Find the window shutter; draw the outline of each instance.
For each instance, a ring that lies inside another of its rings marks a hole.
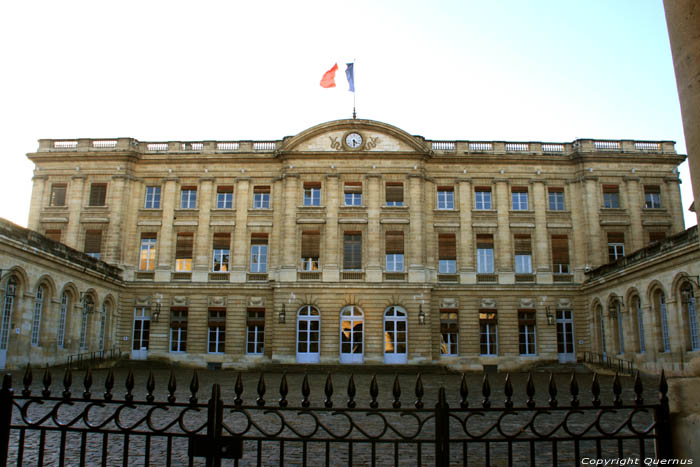
[[[320,254],[320,231],[302,231],[302,252],[301,256],[304,258],[319,258]]]
[[[226,312],[224,308],[209,308],[209,326],[225,326],[225,322]]]
[[[393,202],[403,202],[403,183],[386,183],[386,203]]]
[[[265,319],[265,308],[247,308],[247,326],[260,325],[264,325]]]
[[[451,233],[452,234],[438,234],[438,248],[439,260],[456,260],[456,238],[455,234]]]
[[[569,264],[568,236],[564,235],[552,235],[551,240],[552,256],[552,260],[553,264]]]
[[[660,189],[659,186],[651,185],[645,185],[644,188],[644,192],[649,194],[654,193],[658,194],[660,193]]]
[[[187,317],[188,309],[179,307],[172,307],[170,315],[171,317],[171,328],[180,329],[187,329]]]
[[[513,187],[511,191],[514,193],[526,193],[528,192],[528,188],[526,187]]]
[[[268,234],[266,233],[252,233],[251,238],[251,245],[267,245],[268,241]]]
[[[477,236],[477,248],[480,249],[493,249],[493,236],[490,234],[480,234],[478,235]]]
[[[46,230],[45,235],[48,238],[56,242],[60,242],[61,240],[61,230]]]
[[[52,206],[65,206],[67,186],[66,184],[56,184],[52,186],[50,205]]]
[[[361,269],[362,265],[362,238],[360,233],[344,233],[344,260],[343,265],[344,269]]]
[[[233,193],[233,186],[218,186],[217,189],[217,193]]]
[[[176,258],[181,259],[192,259],[193,239],[193,233],[189,232],[187,233],[178,233],[176,243]]]
[[[404,233],[401,231],[396,231],[392,232],[386,232],[386,254],[404,254]]]
[[[142,240],[143,239],[152,238],[157,238],[157,233],[153,232],[143,232],[141,235]]]
[[[564,191],[565,190],[561,187],[552,187],[548,188],[548,190],[549,193],[563,193]]]
[[[608,235],[608,243],[620,243],[624,244],[624,233],[620,232],[608,232],[607,237]]]
[[[603,185],[603,193],[618,193],[619,191],[619,187],[616,185]]]
[[[650,243],[663,241],[666,237],[666,233],[664,232],[649,232],[649,237]],[[59,233],[60,234],[60,230]],[[60,239],[60,235],[59,236]]]
[[[361,193],[362,191],[362,183],[360,182],[345,182],[344,187],[344,192],[347,193]]]
[[[230,249],[230,233],[215,233],[213,237],[213,249]]]
[[[255,186],[254,189],[254,193],[270,193],[270,186]]]
[[[84,252],[89,254],[92,253],[100,253],[101,249],[102,231],[98,230],[90,230],[86,231]]]
[[[308,182],[304,182],[304,188],[321,188],[321,182],[310,181]]]
[[[531,240],[530,235],[514,235],[514,248],[515,254],[531,254]]]
[[[518,319],[519,325],[536,325],[536,316],[535,311],[531,310],[518,310]]]
[[[92,183],[90,191],[89,206],[105,206],[107,184],[98,184]]]

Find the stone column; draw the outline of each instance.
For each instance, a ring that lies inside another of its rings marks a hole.
[[[44,175],[34,175],[33,179],[32,197],[31,195],[30,209],[28,221],[28,229],[36,231],[40,231],[40,225],[41,211],[44,204],[45,188],[48,176]]]
[[[458,180],[460,220],[460,227],[458,243],[458,258],[460,279],[460,283],[465,284],[472,284],[476,283],[475,261],[475,250],[473,242],[472,217],[473,202],[472,199],[472,185],[470,179],[463,178]]]
[[[643,194],[640,189],[639,177],[625,176],[624,180],[626,184],[627,204],[626,204],[630,219],[629,240],[626,239],[626,253],[630,253],[644,247],[644,232],[641,219]]]
[[[242,283],[246,282],[249,256],[249,236],[247,227],[248,209],[250,205],[249,199],[251,187],[250,178],[236,178],[234,188],[236,208],[236,214],[233,236],[233,246],[231,274],[230,277],[231,282]]]
[[[605,242],[601,242],[600,215],[599,213],[601,204],[600,199],[600,190],[598,182],[598,177],[586,176],[584,179],[585,188],[584,193],[585,205],[584,203],[585,213],[585,219],[587,226],[587,259],[586,264],[594,268],[604,263],[603,258],[603,246]]]
[[[212,237],[210,234],[210,221],[213,197],[213,193],[214,177],[199,178],[198,225],[194,240],[194,262],[192,278],[193,282],[204,282],[208,281],[208,273],[211,269],[211,265]]]
[[[368,255],[365,271],[365,280],[370,283],[382,282],[383,278],[382,274],[384,261],[382,261],[382,251],[384,251],[384,239],[382,235],[380,223],[380,191],[381,175],[377,174],[369,174],[366,176],[367,184],[367,207],[368,225],[367,229]]]
[[[572,234],[569,239],[569,251],[571,267],[574,275],[574,281],[578,283],[582,282],[585,278],[584,272],[587,264],[586,246],[587,232],[585,221],[583,223],[585,208],[582,208],[583,193],[584,191],[580,179],[569,183],[569,188],[568,192],[571,215]]]
[[[547,208],[546,182],[543,180],[535,180],[533,184],[533,199],[535,215],[535,226],[533,251],[534,253],[534,263],[537,283],[549,284],[553,283],[553,278],[552,265],[550,253],[550,240],[548,235],[546,214]]]
[[[283,221],[282,230],[283,234],[282,239],[282,259],[279,278],[280,282],[296,282],[296,277],[297,265],[299,256],[297,248],[296,212],[299,201],[298,195],[299,179],[299,174],[286,174],[284,177],[284,204],[282,216]]]
[[[680,189],[681,180],[676,177],[666,177],[664,180],[666,189],[666,193],[668,201],[668,211],[671,216],[672,223],[670,235],[685,230],[684,221],[684,214],[681,200]]]
[[[154,280],[157,281],[170,281],[170,274],[173,264],[173,256],[176,238],[173,233],[173,229],[174,213],[178,199],[178,185],[179,179],[175,177],[170,177],[163,180],[164,188],[162,202],[162,223],[158,240],[157,263]]]
[[[86,177],[83,175],[75,175],[71,177],[70,189],[67,195],[67,200],[69,219],[65,238],[62,236],[62,242],[75,249],[82,250],[78,245],[79,225],[81,212],[83,204],[84,188]]]
[[[340,246],[338,238],[338,217],[339,195],[339,179],[337,174],[326,174],[325,190],[326,220],[324,234],[322,240],[323,247],[320,260],[323,273],[322,277],[324,282],[336,282],[340,280],[340,273],[339,256]]]
[[[408,250],[408,264],[409,282],[425,282],[426,278],[425,269],[425,264],[423,254],[424,249],[423,222],[423,209],[433,209],[433,206],[424,206],[423,200],[422,185],[423,176],[418,174],[410,174],[408,178],[409,222],[409,238],[407,252]]]
[[[497,230],[495,242],[496,266],[500,284],[513,284],[515,281],[512,248],[512,237],[509,222],[509,216],[511,196],[510,197],[508,180],[504,179],[495,179],[496,199],[496,206],[498,215],[497,224]]]
[[[121,262],[121,236],[127,233],[123,225],[123,216],[125,205],[130,200],[124,196],[127,177],[124,173],[112,176],[112,182],[108,193],[109,197],[108,204],[110,208],[109,214],[110,220],[105,233],[106,239],[104,242],[103,260],[115,264]]]

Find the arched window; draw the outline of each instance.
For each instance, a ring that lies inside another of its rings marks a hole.
[[[100,314],[100,320],[98,338],[98,346],[97,350],[104,350],[106,328],[107,318],[109,307],[106,301],[102,304],[102,311]]]
[[[89,316],[94,309],[94,301],[91,295],[85,295],[83,305],[81,322],[80,335],[80,350],[86,350],[88,346],[87,344],[88,336],[88,324]]]
[[[60,310],[57,333],[57,344],[58,348],[64,348],[66,324],[69,307],[71,302],[69,293],[66,291],[64,291],[61,298],[61,303]]]
[[[605,318],[602,305],[598,305],[598,317],[600,325],[600,340],[601,350],[603,357],[606,357],[607,353],[606,335],[605,324]]]
[[[685,328],[687,335],[689,347],[691,351],[700,350],[700,337],[699,326],[696,308],[696,299],[692,284],[686,282],[681,289],[681,300],[684,308],[683,313],[683,321],[687,321]]]
[[[297,363],[318,363],[320,360],[320,325],[321,323],[319,310],[314,307],[309,305],[305,305],[298,310],[297,317]]]
[[[624,354],[625,351],[624,346],[624,332],[622,308],[620,300],[615,299],[610,303],[609,310],[609,315],[613,322],[614,327],[616,332],[614,338],[616,342],[617,346],[617,352],[620,354]]]
[[[398,306],[390,306],[385,310],[384,317],[384,338],[385,342],[384,353],[384,362],[392,364],[395,363],[407,363],[407,315],[406,310]]]
[[[362,363],[364,350],[364,318],[362,310],[359,307],[350,305],[343,308],[340,313],[340,363]]]
[[[659,348],[664,352],[671,352],[667,312],[667,306],[664,292],[660,290],[657,290],[654,295],[656,311],[660,326],[659,344]]]
[[[16,296],[17,288],[17,282],[14,276],[13,276],[8,279],[5,292],[2,320],[0,324],[0,351],[6,351],[8,347],[10,322]],[[4,369],[4,358],[2,367]]]
[[[636,295],[631,298],[633,318],[635,323],[637,351],[641,353],[645,353],[645,346],[644,323],[643,312],[640,297]]]
[[[44,305],[45,293],[45,289],[44,285],[39,285],[36,295],[35,299],[31,333],[31,346],[38,346],[39,344],[41,324],[42,313]]]

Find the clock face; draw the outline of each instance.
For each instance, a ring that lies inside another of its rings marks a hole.
[[[352,149],[357,149],[361,147],[363,143],[363,139],[361,135],[355,132],[350,132],[352,133],[347,134],[345,138],[345,142],[348,147]]]

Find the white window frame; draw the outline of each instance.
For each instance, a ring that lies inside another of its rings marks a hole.
[[[454,210],[454,190],[437,190],[437,210]]]
[[[638,329],[637,329],[639,340],[639,345],[640,353],[645,353],[646,349],[645,343],[644,326],[643,312],[641,303],[641,299],[637,296],[636,303],[637,324]]]
[[[197,197],[197,189],[181,189],[181,198],[180,209],[196,209]]]
[[[620,208],[620,196],[619,191],[615,192],[603,192],[603,207],[607,209],[615,209]]]
[[[141,238],[141,242],[139,258],[139,268],[141,265],[141,260],[143,256],[143,252],[146,251],[146,269],[138,269],[141,271],[152,271],[155,267],[155,252],[153,255],[153,265],[151,265],[151,251],[156,249],[156,244],[158,239],[150,237],[148,238]]]
[[[621,258],[625,256],[624,247],[624,243],[608,243],[608,255],[610,259],[610,249],[612,246],[614,253],[614,260],[620,259]]]
[[[479,334],[480,338],[479,347],[480,355],[485,356],[498,356],[498,325],[497,321],[495,323],[487,322],[479,323]],[[486,336],[486,353],[482,353],[482,336]]]
[[[362,206],[362,192],[344,192],[344,206]]]
[[[527,254],[514,254],[515,264],[515,274],[532,274],[532,257],[531,252]]]
[[[40,340],[41,321],[43,308],[44,304],[44,300],[45,288],[43,284],[38,286],[36,295],[35,299],[32,323],[31,340],[31,346],[39,346]]]
[[[492,195],[491,190],[475,190],[475,210],[492,210]]]
[[[665,294],[661,292],[660,297],[660,310],[663,352],[666,353],[671,352],[670,337],[669,329],[668,324],[667,307],[666,303]]]
[[[494,248],[477,248],[477,274],[493,274],[495,270],[494,261]]]
[[[214,248],[212,255],[212,272],[228,272],[230,268],[230,248]],[[219,269],[217,269],[217,264],[219,265]]]
[[[340,313],[339,343],[340,355],[340,363],[362,363],[364,358],[365,325],[363,312],[358,306],[350,305],[343,308]],[[359,345],[359,352],[354,351],[358,342],[356,342],[355,337],[358,332],[361,334]],[[344,343],[350,347],[351,352],[343,352],[343,346]],[[360,331],[355,330],[358,324],[362,327]],[[348,328],[343,327],[343,323],[349,323]],[[345,342],[343,342],[344,333],[347,336]]]
[[[528,191],[514,191],[510,194],[512,194],[512,210],[516,211],[525,211],[529,210],[529,195]]]
[[[386,254],[386,272],[404,272],[404,253],[394,253],[392,254]]]
[[[100,315],[100,319],[98,339],[98,346],[97,350],[101,351],[104,350],[105,339],[106,327],[107,315],[107,311],[106,302],[103,302],[102,307],[102,311]]]
[[[170,353],[186,353],[187,341],[187,326],[184,328],[180,327],[176,328],[172,327],[172,320],[169,324],[169,346],[168,348]],[[186,311],[186,317],[185,321],[187,324],[189,317],[189,311]],[[173,350],[173,343],[176,347],[176,350]],[[176,310],[179,312],[181,310]],[[208,327],[207,330],[208,333]]]
[[[217,209],[232,209],[233,205],[233,193],[229,191],[227,192],[217,192]]]
[[[146,194],[145,198],[144,209],[160,209],[161,197],[161,186],[146,186]]]
[[[661,203],[660,193],[656,192],[645,192],[645,209],[658,209],[662,208]]]
[[[457,327],[457,331],[444,333],[440,330],[441,343],[440,348],[440,356],[459,356],[459,315],[458,310],[441,310],[439,314],[445,313],[449,314],[454,312],[457,316],[457,320],[446,320],[447,322],[456,321]],[[442,328],[442,317],[440,320],[440,325]],[[453,347],[456,351],[452,352]],[[445,353],[444,349],[448,349]]]
[[[456,260],[452,259],[444,259],[442,260],[438,260],[438,274],[456,274]]]
[[[246,324],[246,354],[251,355],[260,355],[264,354],[264,325],[256,324]],[[254,351],[250,352],[249,348],[252,344]]]
[[[537,328],[536,324],[521,324],[519,323],[518,327],[519,327],[518,331],[519,339],[518,343],[520,351],[521,340],[524,336],[525,353],[521,353],[518,355],[525,356],[537,356],[537,351],[536,342]]]
[[[304,188],[304,192],[303,203],[304,206],[321,206],[321,187],[308,187]]]
[[[383,315],[384,349],[384,363],[397,364],[407,363],[408,347],[408,315],[405,309],[399,306],[391,306],[386,309]],[[404,339],[402,342],[398,335],[397,327],[399,327],[399,323],[404,323]],[[404,352],[398,352],[398,346],[403,343]],[[393,331],[393,339],[388,335],[389,331]],[[394,323],[390,325],[391,329],[387,329],[387,323]],[[390,344],[393,350],[388,349]]]
[[[268,244],[251,244],[250,269],[250,273],[267,273]]]
[[[270,209],[270,192],[254,192],[253,207],[255,209]]]
[[[66,322],[70,300],[68,296],[68,293],[64,291],[61,298],[60,312],[59,317],[57,332],[57,347],[60,349],[64,348],[65,342],[65,338]]]
[[[565,210],[565,200],[563,191],[551,191],[548,193],[549,205],[549,211],[561,211]]]

